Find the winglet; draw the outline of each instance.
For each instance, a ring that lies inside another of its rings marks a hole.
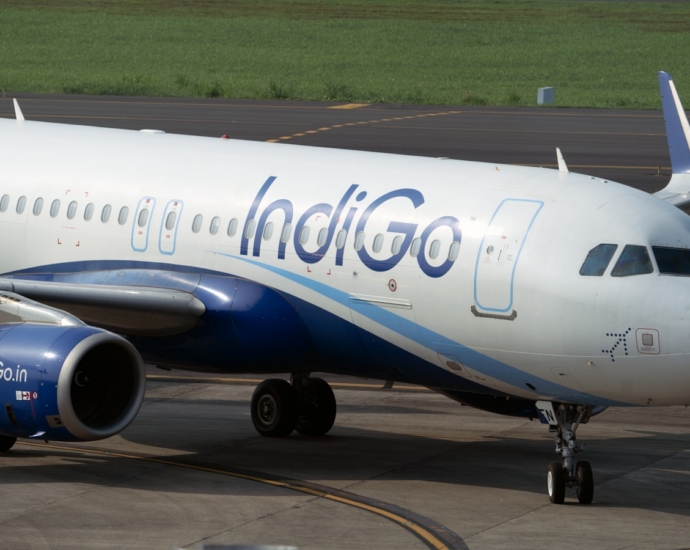
[[[668,143],[672,168],[672,176],[668,185],[653,195],[679,207],[690,204],[690,126],[671,76],[667,72],[659,71],[658,75]]]
[[[563,156],[559,147],[557,147],[556,150],[559,171],[564,173],[568,173],[569,171]]]
[[[24,115],[23,114],[16,99],[17,98],[13,98],[13,102],[15,111],[16,119],[19,123],[25,121]]]

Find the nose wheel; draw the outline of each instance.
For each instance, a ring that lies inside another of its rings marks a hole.
[[[565,499],[566,488],[575,488],[578,500],[582,504],[591,504],[594,492],[594,485],[592,469],[590,463],[586,461],[574,462],[574,454],[583,450],[585,446],[576,442],[576,431],[579,425],[588,421],[592,413],[592,407],[579,405],[548,403],[539,401],[537,406],[556,433],[554,440],[556,444],[556,451],[562,458],[562,462],[552,462],[549,466],[547,474],[547,489],[550,502],[562,505]]]

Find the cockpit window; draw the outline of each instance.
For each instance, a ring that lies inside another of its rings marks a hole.
[[[690,276],[690,249],[686,249],[663,247],[653,246],[652,249],[659,269],[662,274]]]
[[[581,268],[579,274],[585,276],[602,276],[609,264],[618,246],[614,244],[601,244],[590,250],[590,251]]]
[[[624,277],[636,275],[653,273],[654,269],[646,247],[637,245],[626,245],[611,273],[615,277]]]

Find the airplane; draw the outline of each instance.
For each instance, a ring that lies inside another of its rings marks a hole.
[[[541,420],[553,432],[559,459],[548,466],[547,486],[550,502],[564,503],[566,488],[574,488],[580,504],[592,503],[595,483],[589,461],[575,461],[577,428],[608,407],[687,405],[690,400],[690,305],[683,299],[690,283],[690,217],[681,209],[690,203],[690,128],[670,75],[658,73],[673,170],[669,185],[654,196],[614,182],[570,172],[559,150],[559,170],[168,134],[153,130],[132,131],[26,121],[15,99],[16,120],[0,119],[0,385],[0,449],[7,453],[19,438],[60,441],[88,441],[110,437],[124,430],[136,416],[146,392],[145,363],[167,369],[267,375],[253,393],[250,408],[254,426],[261,436],[325,435],[335,423],[337,405],[329,384],[311,373],[320,372],[423,385],[463,404],[500,414]],[[278,373],[290,374],[290,381],[270,377]]]

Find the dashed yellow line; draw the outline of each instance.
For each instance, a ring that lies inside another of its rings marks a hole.
[[[249,481],[257,482],[302,493],[336,502],[370,512],[385,518],[413,532],[431,548],[438,550],[448,549],[447,545],[433,534],[431,530],[400,515],[380,507],[358,500],[354,497],[346,497],[322,490],[297,484],[288,480],[278,480],[233,470],[229,468],[225,469],[214,468],[190,463],[143,455],[106,450],[74,447],[66,445],[58,445],[20,441],[19,445],[42,448],[48,448],[62,451],[120,458],[145,462],[228,476]],[[332,490],[337,493],[337,488]]]
[[[462,111],[457,110],[453,111],[446,111],[405,116],[403,117],[393,117],[346,123],[335,124],[311,130],[307,130],[287,136],[282,136],[276,139],[268,139],[267,142],[274,143],[285,141],[298,137],[302,137],[306,135],[311,135],[335,129],[351,126],[375,124],[385,123],[409,119],[432,117],[460,114]],[[334,109],[338,108],[342,109],[347,108],[351,109],[357,107],[340,106],[330,107]],[[350,105],[363,106],[368,104],[347,104]]]
[[[339,105],[328,107],[329,109],[348,110],[356,109],[368,106],[370,104],[360,103],[351,103],[347,104]]]

